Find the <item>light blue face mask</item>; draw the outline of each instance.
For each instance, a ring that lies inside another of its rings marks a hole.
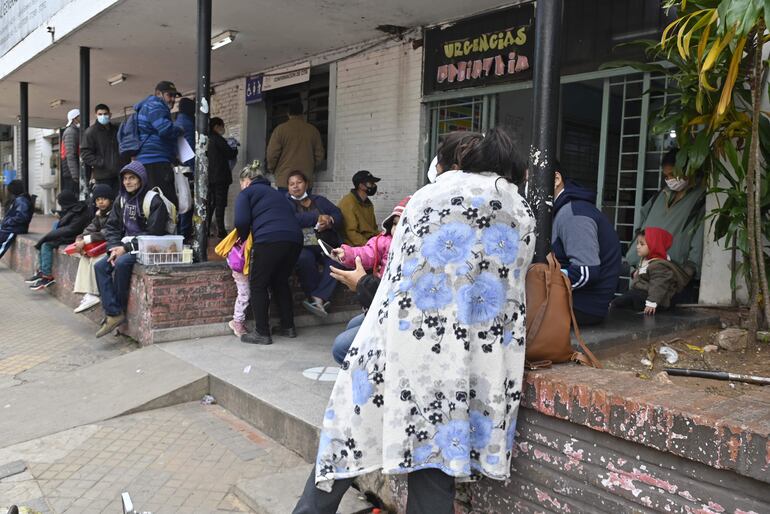
[[[110,115],[97,115],[97,120],[100,124],[105,125],[109,124],[110,120]]]

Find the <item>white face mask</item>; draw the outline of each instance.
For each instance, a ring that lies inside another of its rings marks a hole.
[[[665,179],[666,184],[668,188],[675,192],[683,191],[687,186],[689,182],[685,179],[675,178],[671,178]]]
[[[109,124],[110,120],[110,115],[97,115],[97,120],[100,124],[105,125]]]
[[[304,199],[308,197],[308,193],[306,191],[302,196],[298,197],[291,195],[290,195],[293,200],[298,201],[304,200]]]
[[[438,175],[437,169],[438,159],[436,155],[432,160],[427,173],[427,177],[430,183],[435,183]]]

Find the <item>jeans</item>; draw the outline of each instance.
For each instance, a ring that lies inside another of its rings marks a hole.
[[[350,320],[347,325],[346,330],[341,333],[335,338],[332,349],[332,354],[334,359],[338,364],[342,364],[348,351],[354,340],[365,318],[366,313],[361,313]]]
[[[406,514],[454,514],[455,479],[441,471],[436,469],[424,469],[408,473],[408,489]],[[315,484],[315,469],[313,467],[302,494],[292,514],[335,514],[343,497],[353,482],[353,478],[335,480],[331,492],[327,493],[317,488]]]
[[[321,248],[317,246],[304,246],[301,251],[299,258],[297,262],[296,270],[302,289],[308,297],[317,297],[325,301],[330,299],[335,289],[337,282],[330,274],[330,266],[332,261],[322,253]],[[319,272],[318,265],[322,264],[322,268]]]
[[[105,314],[109,316],[117,316],[126,312],[130,288],[130,284],[133,267],[136,262],[137,258],[135,254],[124,254],[117,259],[114,265],[108,262],[108,259],[103,259],[95,264],[95,272],[98,289],[102,300],[102,304]]]
[[[302,247],[299,243],[282,241],[278,242],[253,244],[249,271],[250,293],[250,301],[255,320],[257,334],[270,335],[269,311],[270,297],[268,291],[270,289],[278,305],[281,328],[286,329],[294,327],[293,309],[293,300],[289,282],[289,278],[293,270]]]
[[[154,163],[150,164],[144,164],[148,179],[148,189],[156,187],[160,188],[164,196],[176,206],[178,206],[178,200],[176,192],[175,180],[173,166],[169,163]]]
[[[186,241],[192,238],[193,222],[193,218],[194,208],[191,209],[185,213],[178,214],[178,218],[177,231],[178,235],[182,235]]]
[[[213,218],[216,218],[216,226],[217,234],[220,238],[226,236],[225,219],[225,210],[227,205],[229,184],[219,183],[214,184],[209,184],[207,213],[209,230],[211,230]]]
[[[52,275],[52,262],[54,250],[56,247],[50,243],[46,242],[41,245],[39,252],[39,261],[38,270],[44,275],[48,276]]]
[[[15,238],[16,234],[5,230],[0,230],[0,258],[2,258],[5,253],[9,250]]]

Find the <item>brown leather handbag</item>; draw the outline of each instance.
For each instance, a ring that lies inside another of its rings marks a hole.
[[[602,366],[586,345],[580,333],[574,314],[570,280],[560,271],[560,266],[553,254],[548,254],[546,263],[535,263],[529,267],[526,278],[527,329],[526,342],[526,364],[529,369],[548,367],[553,363],[572,361],[598,368]],[[571,342],[571,328],[573,328],[582,352],[573,350]]]

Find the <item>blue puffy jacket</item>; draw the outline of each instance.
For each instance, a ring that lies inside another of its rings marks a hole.
[[[16,234],[24,234],[28,232],[30,222],[34,213],[32,198],[27,193],[23,193],[15,198],[0,223],[0,230],[6,231]]]
[[[235,208],[235,226],[241,239],[245,240],[251,232],[254,244],[276,242],[294,242],[301,245],[303,241],[303,235],[291,205],[287,201],[284,194],[273,188],[268,180],[262,177],[258,177],[252,181],[248,187],[240,192],[236,199]]]
[[[177,139],[183,130],[172,122],[170,109],[160,98],[151,95],[134,106],[137,116],[139,136],[142,145],[136,159],[143,164],[166,163],[174,163],[177,155]]]
[[[621,256],[619,239],[613,227],[605,215],[595,207],[596,194],[569,180],[565,180],[565,188],[554,202],[554,216],[552,232],[552,249],[561,266],[567,273],[572,284],[574,310],[598,317],[605,317],[616,290],[621,269]]]

